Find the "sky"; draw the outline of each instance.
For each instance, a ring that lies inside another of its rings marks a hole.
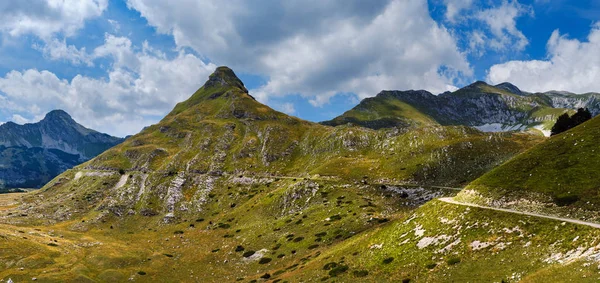
[[[230,66],[259,101],[288,114],[312,121],[329,120],[353,107],[362,99],[374,96],[382,90],[424,89],[436,94],[457,89],[478,80],[496,84],[508,81],[527,91],[565,90],[577,93],[600,92],[600,0],[482,0],[253,0],[212,1],[208,0],[28,0],[30,1],[0,1],[0,123],[10,121],[20,124],[40,121],[50,110],[63,109],[84,126],[118,136],[134,135],[144,127],[159,122],[177,103],[186,99],[204,83],[217,66]]]

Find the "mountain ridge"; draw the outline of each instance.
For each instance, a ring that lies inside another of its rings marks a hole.
[[[59,174],[99,154],[105,150],[123,141],[123,139],[110,136],[84,127],[76,122],[69,114],[62,110],[54,110],[47,113],[42,120],[36,123],[29,123],[22,125],[11,122],[0,125],[0,189],[13,188],[38,188]]]
[[[432,118],[434,124],[471,126],[483,131],[513,131],[538,130],[548,136],[551,128],[558,116],[566,112],[571,113],[579,107],[589,108],[594,115],[600,114],[600,94],[556,94],[552,92],[540,93],[530,93],[522,91],[516,86],[507,82],[494,86],[482,81],[478,81],[452,92],[447,92],[437,95],[424,90],[392,91],[382,91],[374,97],[365,99],[354,108],[331,120],[320,122],[325,125],[336,126],[350,123],[375,129],[395,127],[412,127],[422,125],[422,116]],[[393,110],[398,108],[415,109],[418,111],[403,113]],[[368,105],[379,105],[373,108]]]

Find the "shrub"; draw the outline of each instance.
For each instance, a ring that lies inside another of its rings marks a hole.
[[[260,259],[258,263],[261,264],[266,264],[272,261],[272,259],[270,258],[264,257]]]
[[[554,202],[559,206],[567,206],[572,204],[578,201],[579,200],[579,196],[575,195],[562,194],[554,197]]]
[[[393,257],[389,257],[383,260],[383,264],[388,264],[394,261],[394,258]]]
[[[344,265],[338,265],[330,270],[328,274],[332,277],[335,277],[341,274],[346,272],[349,268],[348,266]]]
[[[247,258],[255,254],[255,251],[250,250],[245,252],[244,252],[242,256],[246,258]]]
[[[555,135],[561,133],[579,125],[592,118],[591,112],[587,109],[579,108],[577,112],[571,116],[566,113],[562,114],[557,120],[555,124],[551,130],[551,135]]]
[[[366,270],[356,270],[358,271],[354,271],[353,274],[356,277],[364,277],[368,276],[369,272]]]
[[[330,270],[334,268],[338,265],[336,262],[332,262],[325,264],[323,268],[323,270]]]
[[[460,258],[454,257],[447,260],[448,265],[453,265],[457,264],[461,262]]]

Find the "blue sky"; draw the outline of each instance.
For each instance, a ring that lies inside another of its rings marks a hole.
[[[437,94],[481,80],[494,84],[509,81],[527,91],[565,90],[581,93],[600,90],[600,1],[534,0],[428,0],[321,0],[287,1],[263,0],[257,2],[238,0],[226,1],[190,0],[173,1],[151,0],[34,0],[30,1],[10,1],[0,4],[0,93],[0,122],[12,121],[22,123],[39,121],[51,109],[64,109],[85,126],[120,136],[137,133],[142,127],[158,122],[177,103],[189,97],[218,65],[231,66],[258,100],[278,110],[312,121],[331,119],[356,105],[360,100],[388,89],[425,89]]]

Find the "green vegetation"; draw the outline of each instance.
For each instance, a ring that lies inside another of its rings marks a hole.
[[[600,204],[600,197],[597,192],[600,185],[600,176],[596,172],[600,165],[600,152],[597,141],[600,137],[600,118],[595,118],[566,132],[556,135],[526,152],[514,158],[471,183],[465,192],[458,195],[462,200],[488,204],[494,203],[499,204],[496,200],[501,198],[508,204],[510,200],[523,199],[531,200],[522,209],[543,211],[598,220],[598,208]],[[565,208],[556,210],[557,206]]]
[[[552,128],[552,135],[556,135],[579,125],[592,118],[592,115],[588,109],[579,108],[577,112],[571,116],[566,113],[560,116],[559,117],[555,124]]]

